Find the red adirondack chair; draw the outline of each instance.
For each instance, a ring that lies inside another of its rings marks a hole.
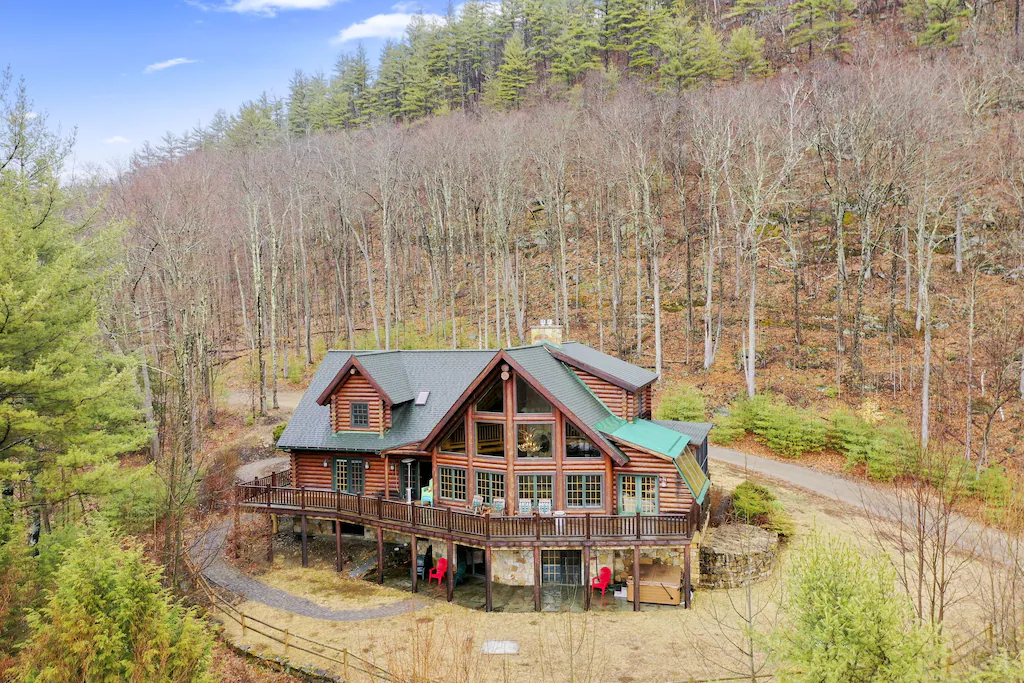
[[[428,586],[432,580],[436,578],[439,586],[441,585],[442,580],[446,575],[448,560],[442,557],[438,559],[437,564],[434,568],[429,571],[428,580]]]
[[[599,588],[601,592],[603,596],[610,583],[612,574],[610,567],[602,567],[599,571],[599,576],[592,579],[591,590]]]

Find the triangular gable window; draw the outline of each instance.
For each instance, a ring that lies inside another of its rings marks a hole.
[[[504,388],[502,382],[495,382],[486,391],[476,405],[477,412],[504,414]]]
[[[516,379],[516,403],[517,413],[522,414],[552,414],[552,405],[522,378],[517,376]]]
[[[448,453],[466,454],[466,436],[465,425],[461,422],[452,429],[444,440],[440,444],[440,451]]]

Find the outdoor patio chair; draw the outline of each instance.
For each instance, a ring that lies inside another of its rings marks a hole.
[[[443,558],[438,559],[436,567],[430,570],[428,578],[428,586],[432,580],[436,578],[439,586],[441,585],[442,581],[446,574],[448,562],[447,558],[441,557]]]
[[[610,583],[612,574],[610,567],[601,567],[599,571],[599,576],[592,579],[591,586],[592,590],[599,588],[601,592],[603,596]]]

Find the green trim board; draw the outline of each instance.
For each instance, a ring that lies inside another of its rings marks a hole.
[[[702,505],[705,497],[711,485],[710,479],[706,476],[701,468],[694,458],[689,454],[683,454],[673,459],[674,464],[693,495],[696,502]]]
[[[659,454],[668,459],[674,459],[682,453],[689,442],[688,436],[646,420],[638,419],[631,422],[622,419],[616,416],[611,416],[594,425],[596,429],[603,434],[615,440],[627,443],[643,450]]]

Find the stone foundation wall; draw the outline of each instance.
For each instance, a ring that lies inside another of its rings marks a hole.
[[[735,524],[712,529],[699,552],[701,585],[708,588],[737,588],[749,583],[761,581],[770,575],[778,554],[778,534],[757,527]]]

